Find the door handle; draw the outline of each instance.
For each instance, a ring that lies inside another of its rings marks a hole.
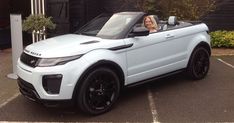
[[[168,39],[169,38],[174,38],[176,36],[169,34],[168,33],[165,37]]]

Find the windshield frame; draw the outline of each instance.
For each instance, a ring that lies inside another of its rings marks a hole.
[[[119,33],[115,35],[109,36],[102,35],[98,35],[98,33],[95,35],[90,35],[86,34],[89,36],[93,36],[98,37],[105,39],[121,39],[126,38],[129,32],[130,32],[132,28],[139,19],[146,14],[143,12],[121,12],[119,13],[113,14],[111,17],[111,14],[102,14],[93,19],[89,22],[83,26],[77,31],[76,30],[75,34],[85,35],[83,31],[86,30],[86,29],[90,24],[95,23],[96,20],[103,17],[108,17],[110,18],[106,21],[104,25],[109,21],[112,16],[117,15],[119,16],[124,15],[122,16],[126,15],[130,15],[131,17],[131,15],[135,16],[132,21],[128,23],[130,24],[125,25],[127,26],[123,28],[125,29],[123,30]],[[104,27],[103,25],[102,27]]]

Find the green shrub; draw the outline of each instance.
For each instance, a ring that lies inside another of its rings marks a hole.
[[[52,22],[52,17],[46,17],[43,15],[30,15],[30,16],[26,18],[27,19],[23,21],[23,31],[27,31],[31,33],[32,33],[33,30],[38,31],[43,30],[44,26],[47,29],[55,29],[56,25]]]
[[[221,48],[219,47],[228,48],[234,48],[234,31],[214,31],[216,32],[212,32],[210,33],[211,39],[211,45],[212,47]]]

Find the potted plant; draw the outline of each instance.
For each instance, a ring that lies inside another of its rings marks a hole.
[[[45,30],[48,29],[55,29],[56,25],[52,22],[52,17],[46,17],[45,15],[37,14],[35,15],[31,15],[26,18],[23,22],[23,31],[26,31],[33,34],[33,38],[36,38],[36,41],[42,40],[44,36],[45,39],[46,34]]]

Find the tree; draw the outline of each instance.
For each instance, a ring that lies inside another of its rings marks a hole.
[[[215,0],[173,0],[137,0],[136,5],[137,8],[147,13],[152,14],[156,14],[162,18],[167,18],[172,15],[176,16],[180,19],[187,20],[199,20],[199,19],[215,9]]]

